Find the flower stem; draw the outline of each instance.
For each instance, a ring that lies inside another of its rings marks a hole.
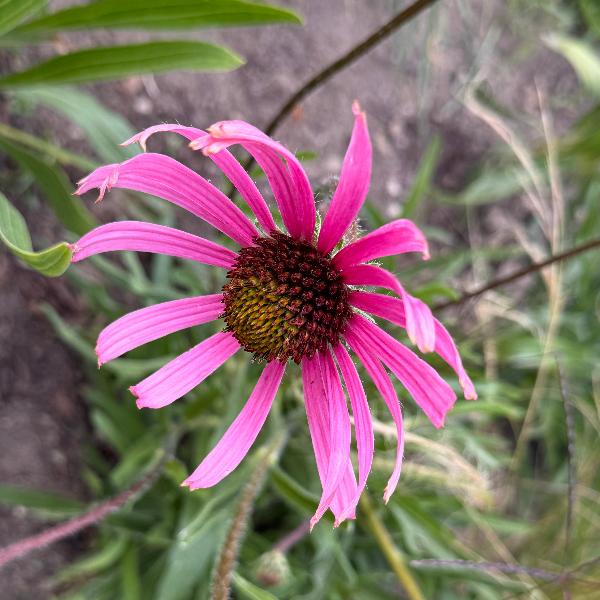
[[[412,574],[404,555],[395,544],[389,532],[379,517],[374,510],[369,496],[365,490],[362,495],[360,501],[360,506],[366,517],[366,525],[371,532],[397,578],[410,600],[425,600],[425,598]]]

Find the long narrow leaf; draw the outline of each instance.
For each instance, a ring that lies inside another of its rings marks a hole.
[[[112,28],[159,29],[180,29],[258,25],[274,23],[302,23],[300,17],[293,11],[269,5],[252,3],[240,0],[107,0],[99,0],[82,6],[72,7],[32,21],[19,28],[19,32],[49,33],[66,29]]]
[[[25,71],[9,75],[0,79],[0,88],[15,88],[48,84],[67,84],[116,79],[136,74],[157,73],[172,70],[205,71],[230,71],[242,65],[244,61],[240,56],[225,48],[204,42],[184,41],[161,41],[141,44],[92,48],[78,51],[42,62]]]
[[[24,20],[33,15],[46,5],[48,0],[0,0],[0,36],[10,31],[20,24]]]

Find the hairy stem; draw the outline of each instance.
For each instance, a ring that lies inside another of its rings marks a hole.
[[[120,509],[131,500],[138,497],[151,487],[161,473],[167,453],[139,480],[123,492],[96,505],[86,512],[65,522],[49,528],[42,532],[18,541],[0,549],[0,569],[12,561],[25,556],[34,551],[71,536],[92,525],[97,524],[110,514]]]

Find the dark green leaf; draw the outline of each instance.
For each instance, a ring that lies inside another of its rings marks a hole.
[[[48,0],[0,0],[0,36],[12,30],[24,20],[37,12],[46,5]]]
[[[173,70],[204,71],[229,71],[242,65],[244,61],[240,56],[225,48],[208,43],[191,41],[160,41],[141,44],[91,48],[56,57],[38,64],[23,72],[12,74],[0,79],[0,87],[11,88],[49,84],[67,84],[116,79],[136,74],[155,73]]]
[[[18,32],[52,32],[67,29],[111,28],[158,29],[181,29],[254,25],[262,25],[270,23],[302,23],[300,17],[293,11],[263,4],[256,4],[239,0],[196,0],[192,2],[188,0],[100,0],[86,4],[66,9],[28,23],[20,28]]]
[[[67,269],[70,264],[72,252],[68,244],[63,242],[47,249],[37,252],[33,251],[29,232],[26,224],[22,216],[9,202],[4,195],[0,192],[0,238],[10,251],[32,268],[49,277],[55,277],[61,275]]]
[[[10,156],[24,169],[29,171],[44,194],[45,198],[57,217],[68,230],[78,234],[84,234],[95,226],[95,220],[85,207],[82,201],[72,195],[73,188],[67,176],[60,166],[56,164],[51,165],[36,154],[16,144],[5,139],[0,139],[0,149]]]

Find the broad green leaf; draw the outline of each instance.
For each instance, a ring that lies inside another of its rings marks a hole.
[[[230,71],[243,64],[243,58],[226,48],[203,42],[187,41],[159,41],[141,44],[92,48],[74,52],[40,63],[25,71],[9,75],[0,79],[0,88],[15,88],[48,84],[67,84],[116,79],[142,73],[157,73],[173,70],[200,71]]]
[[[10,31],[27,18],[33,15],[46,5],[48,0],[0,0],[0,36]]]
[[[36,104],[41,104],[51,108],[79,126],[85,133],[88,140],[98,157],[107,162],[120,162],[139,153],[135,146],[123,147],[119,144],[133,135],[135,132],[129,123],[120,115],[106,108],[90,95],[73,88],[55,88],[49,87],[18,91],[13,94],[24,101]]]
[[[19,28],[19,32],[41,32],[46,33],[69,29],[113,28],[148,29],[186,29],[208,27],[222,27],[252,25],[262,25],[272,23],[287,23],[302,24],[300,17],[293,11],[263,4],[256,4],[239,0],[99,0],[87,4],[66,9],[32,21]]]
[[[8,484],[0,484],[0,504],[6,506],[18,506],[33,510],[45,516],[50,516],[60,518],[68,517],[80,513],[84,507],[82,503],[74,499],[68,498],[55,493],[35,489],[25,488]]]
[[[191,593],[199,581],[206,581],[209,577],[209,570],[225,535],[229,522],[229,513],[225,509],[215,512],[205,520],[202,526],[192,536],[188,536],[183,540],[177,540],[171,547],[165,568],[158,583],[156,598],[163,600],[184,600],[191,597]]]
[[[597,96],[600,96],[600,56],[593,46],[581,40],[566,36],[556,34],[551,36],[546,36],[545,41],[548,46],[565,57],[570,62],[584,86]]]
[[[38,252],[33,251],[30,235],[25,221],[20,213],[12,206],[4,195],[0,192],[0,238],[12,253],[21,259],[30,267],[49,277],[56,277],[62,274],[70,264],[72,252],[68,244],[64,242]]]
[[[441,148],[440,140],[436,137],[430,143],[420,163],[415,179],[403,206],[402,216],[408,218],[414,214],[418,207],[425,197],[429,189]]]
[[[24,169],[31,173],[40,189],[44,192],[44,198],[48,203],[61,223],[70,231],[81,235],[87,232],[96,225],[95,219],[87,210],[82,200],[72,195],[73,188],[65,172],[58,164],[50,164],[37,154],[5,139],[0,138],[0,150],[6,153]]]

